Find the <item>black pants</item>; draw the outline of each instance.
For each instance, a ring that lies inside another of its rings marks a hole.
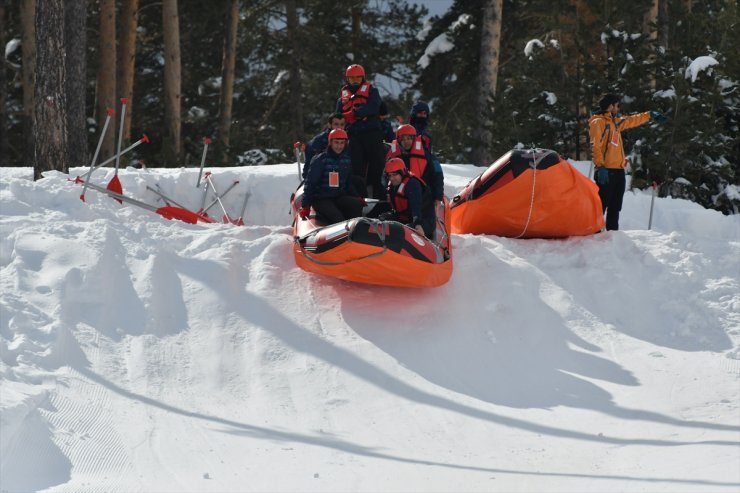
[[[608,182],[604,184],[597,183],[599,190],[599,194],[602,204],[602,212],[606,212],[606,230],[619,230],[619,216],[623,202],[623,196],[625,191],[626,185],[625,173],[623,169],[608,169]]]
[[[362,206],[358,197],[344,195],[334,198],[319,199],[314,202],[313,207],[320,216],[328,222],[328,224],[332,224],[356,217],[362,216]]]
[[[385,149],[382,142],[382,138],[381,129],[369,130],[359,134],[354,134],[350,136],[349,143],[349,151],[352,163],[353,170],[353,174],[360,177],[364,180],[364,185],[371,188],[370,197],[377,199],[383,199],[385,195],[385,190],[381,183],[381,177],[383,172],[384,166]],[[357,191],[363,196],[367,193],[363,186],[362,189]]]

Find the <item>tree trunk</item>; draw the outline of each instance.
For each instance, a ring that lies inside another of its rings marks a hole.
[[[69,154],[68,161],[72,166],[84,166],[88,164],[88,135],[86,121],[86,70],[87,66],[86,19],[87,0],[66,0],[65,5],[65,43],[68,48],[66,53],[67,75],[66,82],[67,108],[68,150]]]
[[[97,120],[98,126],[101,130],[106,117],[108,108],[117,108],[116,101],[116,23],[115,0],[100,0],[100,31],[99,64],[97,79],[98,83],[97,94]],[[115,155],[116,129],[115,119],[109,127],[102,144],[99,157],[101,161]]]
[[[224,165],[228,165],[230,144],[230,131],[232,119],[233,95],[234,90],[235,70],[238,25],[239,21],[239,0],[231,0],[226,12],[226,32],[224,40],[222,67],[222,81],[220,95],[219,128],[219,145],[222,150],[221,160]]]
[[[122,137],[124,148],[130,141],[133,106],[132,101],[133,97],[134,75],[136,47],[136,34],[138,19],[139,0],[123,0],[121,9],[120,22],[120,35],[117,64],[117,93],[121,98],[125,98],[129,101],[124,118],[124,125]]]
[[[646,13],[643,20],[643,33],[649,33],[649,39],[654,43],[658,38],[658,31],[657,27],[658,23],[659,0],[652,0],[651,6]],[[649,82],[650,87],[654,89],[656,88],[656,79],[654,70],[651,71]],[[650,64],[654,65],[656,61],[656,57],[655,54],[651,54],[648,59]]]
[[[22,124],[23,132],[22,153],[24,166],[32,166],[35,160],[34,153],[35,107],[36,65],[36,41],[35,30],[36,0],[21,0],[20,12],[22,28],[22,70],[23,104]]]
[[[658,0],[659,4],[658,9],[658,33],[659,43],[663,48],[668,49],[669,47],[669,31],[670,27],[669,25],[670,21],[668,0]]]
[[[480,57],[479,66],[479,85],[477,106],[478,110],[477,115],[476,146],[473,152],[473,159],[475,165],[489,165],[491,160],[490,152],[492,145],[492,135],[489,129],[493,110],[489,106],[496,93],[500,53],[503,0],[484,0],[483,12]]]
[[[164,157],[166,166],[176,166],[180,159],[182,145],[181,140],[181,65],[178,8],[177,0],[164,0],[162,6],[165,60],[164,79],[165,121],[167,132],[167,137],[164,146]]]
[[[351,49],[354,63],[361,63],[360,55],[362,51],[360,47],[361,21],[361,7],[357,6],[352,6],[351,11]]]
[[[35,136],[34,143],[35,160],[34,165],[34,180],[42,179],[42,171],[58,170],[68,174],[69,164],[67,121],[66,79],[67,47],[65,41],[65,0],[45,0],[38,3],[36,11],[36,75]]]
[[[0,167],[9,166],[10,161],[8,141],[8,121],[6,109],[7,89],[7,69],[4,56],[0,63]],[[0,2],[0,46],[5,48],[6,44],[5,34],[7,30],[6,23],[6,17],[5,4]]]
[[[285,3],[286,7],[287,21],[287,33],[291,52],[290,69],[290,97],[293,121],[292,130],[293,130],[292,141],[299,141],[304,137],[303,114],[302,95],[301,64],[302,60],[300,42],[298,34],[299,22],[295,0],[287,0]]]

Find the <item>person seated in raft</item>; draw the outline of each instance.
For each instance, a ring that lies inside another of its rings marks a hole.
[[[429,191],[423,187],[422,182],[407,169],[403,161],[399,158],[392,158],[386,162],[385,171],[388,177],[388,201],[392,210],[379,215],[381,220],[392,220],[406,224],[414,229],[419,234],[432,238],[435,228],[433,210],[431,217],[423,214],[422,205],[424,201],[424,194],[429,195]]]
[[[422,185],[429,188],[435,201],[442,202],[444,194],[444,176],[440,163],[423,144],[423,136],[417,134],[416,130],[411,124],[405,124],[398,127],[395,140],[391,143],[386,155],[386,160],[395,157],[401,158],[409,170],[421,181]]]
[[[361,216],[363,207],[367,205],[364,198],[359,197],[352,183],[352,163],[347,148],[348,135],[344,129],[335,129],[330,132],[328,138],[329,143],[326,151],[312,158],[304,189],[299,215],[303,220],[309,217],[311,207],[330,224]]]

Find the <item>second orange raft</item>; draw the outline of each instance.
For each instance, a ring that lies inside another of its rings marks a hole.
[[[591,235],[601,230],[605,225],[597,186],[554,151],[544,149],[510,150],[477,177],[469,182],[463,190],[454,197],[452,204],[452,233],[492,234],[500,236],[520,238],[552,238]]]

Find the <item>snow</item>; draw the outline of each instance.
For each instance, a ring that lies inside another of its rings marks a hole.
[[[21,39],[17,38],[13,38],[5,44],[4,57],[6,61],[21,45]]]
[[[245,226],[185,224],[116,202],[90,189],[83,204],[80,186],[68,180],[87,171],[75,168],[69,176],[53,171],[35,183],[30,168],[0,168],[0,491],[99,492],[202,491],[586,491],[737,492],[740,479],[740,216],[726,216],[681,199],[656,198],[652,231],[646,230],[651,192],[626,192],[620,231],[562,240],[518,240],[493,236],[453,235],[455,267],[451,282],[437,289],[408,290],[360,285],[308,274],[294,264],[288,198],[298,183],[295,164],[211,169],[218,191],[240,181],[222,200],[229,213],[237,215],[248,192]],[[125,193],[151,204],[162,204],[147,187],[155,187],[187,208],[199,208],[198,169],[124,169],[119,174]],[[482,169],[460,164],[446,164],[446,190],[450,197]],[[92,176],[95,183],[107,184],[113,171],[105,168]],[[588,162],[575,162],[581,172],[588,173]]]
[[[536,48],[544,48],[545,46],[543,42],[536,38],[528,41],[525,46],[524,51],[525,56],[530,57],[532,56]]]
[[[453,49],[454,45],[447,33],[442,33],[434,38],[427,46],[424,53],[421,58],[417,61],[417,65],[422,69],[426,68],[432,60],[430,58],[438,54],[447,52]]]
[[[653,95],[653,98],[674,99],[676,99],[676,92],[674,88],[669,89],[656,91]]]
[[[711,67],[720,63],[713,57],[709,56],[700,56],[695,59],[690,63],[685,72],[685,79],[691,78],[692,83],[696,81],[697,78],[702,71],[707,71],[711,76]]]
[[[417,65],[422,69],[426,68],[431,61],[431,57],[441,53],[449,52],[454,48],[454,44],[448,33],[442,33],[434,38],[427,46],[421,58],[417,61]],[[471,15],[467,14],[461,14],[451,25],[449,29],[453,32],[465,26],[470,27],[473,19]]]

